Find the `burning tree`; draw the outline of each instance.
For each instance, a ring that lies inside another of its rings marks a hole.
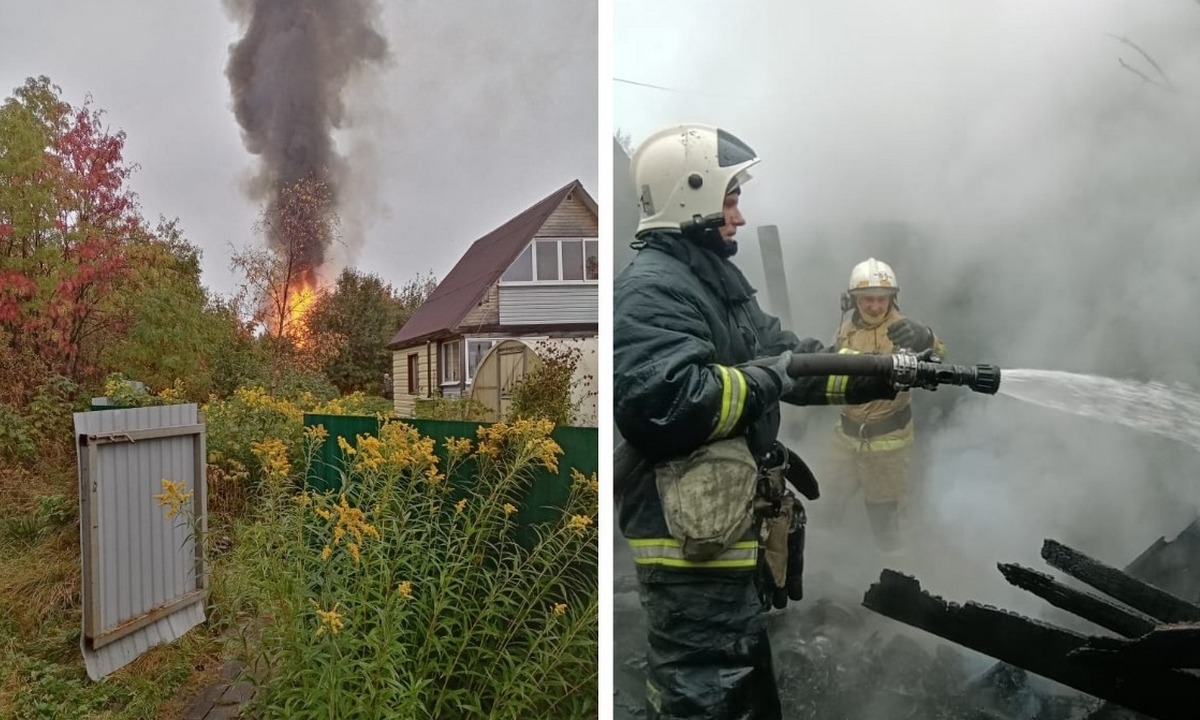
[[[271,384],[277,386],[283,375],[290,371],[309,373],[317,372],[337,349],[340,340],[338,336],[315,332],[309,327],[308,317],[320,295],[327,291],[321,286],[313,258],[313,248],[324,248],[337,237],[339,221],[337,214],[332,210],[329,189],[324,183],[312,178],[306,178],[281,188],[277,200],[263,210],[256,228],[269,241],[266,248],[247,248],[233,255],[231,266],[243,272],[246,281],[235,300],[246,319],[263,329],[269,356]]]
[[[264,327],[268,335],[277,339],[289,338],[294,344],[304,344],[307,333],[304,318],[322,290],[317,275],[317,268],[312,262],[313,248],[325,248],[336,236],[340,219],[332,209],[328,186],[318,180],[307,178],[283,187],[277,199],[263,211],[255,228],[268,239],[268,247],[261,249],[248,248],[233,256],[232,265],[246,276],[250,318]]]

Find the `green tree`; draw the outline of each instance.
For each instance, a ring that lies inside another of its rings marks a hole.
[[[201,281],[200,250],[185,239],[177,221],[160,221],[154,238],[134,246],[130,253],[136,260],[128,291],[122,293],[122,301],[133,322],[123,338],[109,347],[104,365],[145,383],[156,390],[175,386],[186,399],[203,400],[212,394],[227,395],[241,383],[264,380],[265,362],[250,331],[224,303],[212,297]]]
[[[385,346],[395,333],[425,300],[436,286],[433,276],[418,276],[397,290],[374,275],[346,268],[338,278],[333,290],[319,298],[308,318],[309,327],[316,337],[335,344],[322,368],[327,378],[343,393],[358,391],[380,394],[383,375],[392,369],[391,353]]]

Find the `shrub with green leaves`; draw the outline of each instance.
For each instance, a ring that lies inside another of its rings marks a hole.
[[[527,494],[536,468],[556,469],[561,450],[550,437],[551,422],[524,420],[478,428],[478,439],[450,438],[443,444],[441,464],[433,442],[401,422],[385,422],[377,436],[359,436],[356,443],[339,442],[346,459],[342,494],[278,494],[266,500],[263,521],[249,526],[236,550],[238,563],[247,563],[254,605],[266,622],[259,647],[266,673],[255,702],[263,717],[312,718],[578,718],[595,716],[597,700],[597,480],[575,473],[572,491],[558,519],[535,526],[534,540],[522,544],[517,537],[518,505]],[[310,440],[321,443],[320,431],[310,430]]]
[[[416,398],[414,405],[414,417],[424,419],[481,422],[488,418],[489,411],[484,405],[468,395],[452,397],[437,396],[428,398]]]
[[[573,400],[573,387],[582,352],[578,347],[552,342],[542,342],[538,346],[539,361],[516,382],[512,389],[512,402],[508,415],[508,419],[533,418],[546,418],[558,425],[570,425],[583,400]]]
[[[297,403],[275,397],[260,387],[238,388],[230,398],[211,401],[202,408],[207,432],[206,440],[211,462],[221,463],[232,460],[245,468],[258,468],[258,463],[251,447],[252,443],[269,439],[279,439],[287,445],[291,462],[300,463],[302,455],[303,423],[303,409]]]
[[[0,403],[0,462],[23,464],[30,461],[36,454],[37,449],[33,430],[28,422],[9,406]]]

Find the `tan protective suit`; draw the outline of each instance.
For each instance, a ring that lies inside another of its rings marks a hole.
[[[915,433],[911,416],[904,423],[902,416],[911,413],[911,395],[905,390],[893,400],[880,400],[860,405],[845,405],[836,425],[833,453],[835,470],[833,480],[835,499],[843,510],[851,497],[861,490],[877,538],[884,546],[895,545],[895,538],[881,536],[896,532],[883,529],[880,524],[895,523],[896,519],[878,520],[879,513],[895,515],[902,511],[909,493],[910,455]],[[856,311],[839,329],[835,341],[836,349],[868,354],[890,354],[895,350],[887,334],[888,328],[903,317],[894,304],[878,323],[871,324]],[[944,355],[945,345],[934,335],[934,353]],[[881,433],[877,431],[899,423],[899,426]]]

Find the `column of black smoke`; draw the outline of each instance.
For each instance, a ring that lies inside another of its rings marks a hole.
[[[243,142],[248,150],[262,159],[248,190],[252,198],[265,204],[268,241],[273,249],[296,251],[302,274],[311,285],[316,270],[323,264],[330,241],[328,220],[337,207],[340,183],[350,170],[334,147],[332,132],[343,125],[343,91],[351,77],[364,66],[382,60],[388,52],[386,40],[376,29],[380,14],[377,0],[225,0],[226,8],[245,30],[242,38],[231,46],[226,73],[232,89],[235,115],[243,131]],[[285,221],[279,216],[285,189],[301,180],[325,185],[319,200],[290,210],[293,215]],[[299,223],[293,213],[300,211]]]

